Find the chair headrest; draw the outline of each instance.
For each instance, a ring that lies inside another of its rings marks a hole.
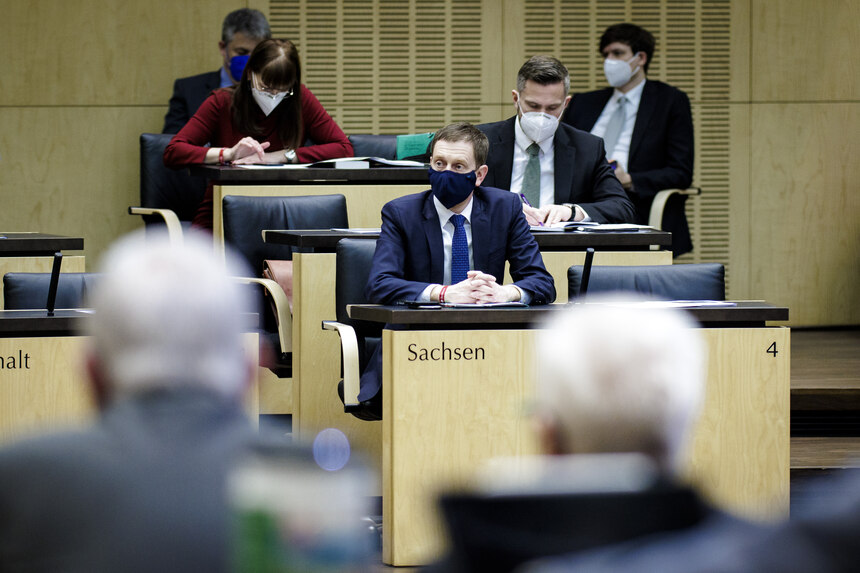
[[[725,300],[725,272],[723,264],[711,263],[687,264],[644,266],[592,266],[588,289],[588,294],[619,291],[634,292],[669,300]],[[579,294],[583,266],[575,265],[568,269],[569,299],[575,298]]]

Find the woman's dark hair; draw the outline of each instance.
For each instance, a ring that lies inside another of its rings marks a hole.
[[[296,149],[301,146],[303,134],[301,96],[301,68],[298,53],[294,44],[288,40],[268,39],[258,44],[251,54],[240,80],[234,91],[232,103],[233,119],[240,132],[252,136],[261,136],[261,128],[254,119],[259,109],[252,95],[252,73],[256,74],[258,81],[268,88],[294,93],[284,99],[272,113],[278,115],[278,132],[286,149]]]

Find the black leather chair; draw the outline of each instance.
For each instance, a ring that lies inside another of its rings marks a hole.
[[[343,239],[338,242],[336,250],[336,321],[323,321],[323,330],[337,330],[341,340],[342,372],[343,378],[338,384],[338,392],[344,404],[344,411],[366,420],[375,420],[379,417],[370,413],[373,408],[369,403],[361,403],[357,400],[360,376],[381,339],[382,324],[351,319],[346,311],[349,304],[366,304],[365,290],[376,245],[376,239]]]
[[[143,133],[140,137],[140,207],[129,207],[129,213],[135,215],[143,215],[146,226],[166,226],[172,240],[181,235],[182,230],[190,225],[205,193],[206,185],[206,178],[191,176],[188,169],[174,170],[167,168],[163,162],[163,152],[174,135]]]
[[[649,266],[592,266],[587,293],[610,292],[634,292],[665,300],[725,300],[725,273],[723,264],[709,263],[695,264],[661,265]],[[569,299],[572,300],[579,295],[583,269],[581,265],[574,265],[568,269],[569,291]]]
[[[8,273],[3,276],[4,294],[4,309],[9,310],[34,309],[46,309],[51,273]],[[59,277],[55,308],[82,308],[86,303],[88,293],[98,279],[98,273],[62,273]]]
[[[396,141],[396,135],[383,135],[360,134],[347,136],[353,147],[354,157],[377,157],[387,159],[396,159],[397,144]]]
[[[345,196],[339,194],[331,195],[293,196],[225,196],[222,202],[224,237],[225,243],[231,246],[245,257],[254,273],[260,276],[263,269],[263,261],[268,259],[291,260],[295,249],[289,246],[264,243],[262,236],[262,230],[314,229],[349,228]]]
[[[348,221],[345,196],[338,194],[334,195],[269,197],[261,196],[224,196],[222,204],[225,243],[244,256],[255,276],[246,278],[245,282],[260,284],[272,298],[277,312],[272,314],[264,313],[262,335],[272,341],[277,341],[276,348],[280,348],[279,355],[274,363],[267,361],[265,355],[260,362],[281,377],[291,377],[291,316],[288,302],[283,290],[276,282],[261,278],[264,261],[268,259],[291,260],[294,249],[288,246],[264,243],[262,236],[263,230],[348,228]]]

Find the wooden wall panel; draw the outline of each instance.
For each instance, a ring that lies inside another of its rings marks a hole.
[[[754,295],[790,307],[792,326],[860,324],[860,197],[857,186],[860,175],[860,164],[856,159],[860,150],[856,127],[860,119],[860,103],[753,104],[751,112],[751,209],[752,227],[750,260],[751,290]]]
[[[217,43],[220,39],[221,24],[227,12],[247,4],[233,0],[176,0],[155,2],[148,0],[20,0],[3,3],[3,16],[0,20],[0,52],[7,55],[0,83],[3,104],[25,106],[87,105],[112,106],[148,105],[165,106],[171,94],[173,79],[217,69],[221,64]]]
[[[160,109],[145,107],[59,107],[0,108],[0,148],[2,155],[0,166],[0,193],[3,197],[3,207],[0,211],[0,229],[7,231],[35,231],[83,237],[89,269],[94,270],[98,255],[118,236],[142,225],[140,218],[127,215],[127,208],[139,201],[139,152],[138,135],[160,120]]]
[[[757,102],[778,101],[788,102],[805,101],[860,100],[860,60],[857,56],[857,38],[860,33],[860,3],[855,0],[784,0],[777,2],[765,0],[752,0],[752,98]]]

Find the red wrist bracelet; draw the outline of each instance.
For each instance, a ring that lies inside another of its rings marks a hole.
[[[219,156],[218,158],[220,166],[225,164],[224,157],[224,148],[221,148],[219,152]]]
[[[445,302],[445,293],[448,287],[448,285],[444,285],[446,286],[442,286],[442,287],[439,294],[439,302]]]

